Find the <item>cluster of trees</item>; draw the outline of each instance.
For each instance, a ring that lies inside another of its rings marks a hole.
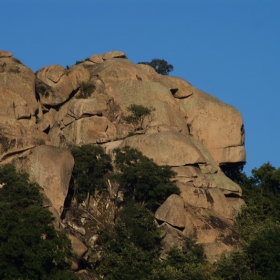
[[[239,167],[232,170],[224,170],[226,174],[243,188],[243,197],[247,205],[240,213],[236,220],[236,226],[242,236],[244,241],[242,250],[232,252],[228,257],[224,256],[213,265],[207,264],[204,256],[203,249],[195,244],[195,239],[190,238],[186,239],[186,246],[183,250],[173,249],[168,253],[168,258],[162,261],[159,260],[161,239],[159,228],[154,224],[154,213],[161,203],[172,193],[179,194],[179,189],[169,180],[176,174],[168,167],[159,166],[136,150],[128,147],[114,150],[114,162],[106,158],[107,162],[113,165],[118,172],[114,173],[111,168],[104,169],[103,180],[111,171],[111,178],[117,180],[124,194],[125,199],[117,218],[116,224],[100,232],[99,244],[102,249],[101,259],[95,270],[98,275],[103,275],[105,279],[225,279],[229,280],[240,279],[280,279],[280,175],[280,170],[267,163],[257,169],[252,170],[252,176],[248,177]],[[88,148],[93,149],[100,149],[92,146],[77,148],[81,150]],[[98,158],[103,162],[102,156]]]
[[[225,279],[272,279],[280,279],[280,186],[280,168],[276,169],[270,163],[266,163],[259,168],[252,170],[252,175],[248,177],[243,173],[241,168],[225,171],[231,179],[235,181],[242,187],[243,193],[243,197],[247,205],[238,216],[236,220],[236,225],[244,240],[243,249],[232,253],[228,258],[224,257],[217,263],[217,272]]]
[[[114,150],[114,162],[112,162],[111,156],[105,153],[101,146],[89,145],[84,145],[80,147],[75,147],[71,150],[75,159],[75,163],[73,171],[73,181],[74,195],[79,204],[84,201],[91,195],[92,196],[97,192],[106,191],[108,179],[115,180],[120,185],[120,189],[124,195],[125,201],[134,201],[146,208],[154,211],[166,200],[168,196],[174,193],[179,194],[179,188],[169,180],[176,175],[169,166],[160,166],[137,150],[129,147]],[[113,166],[115,167],[114,173]]]
[[[176,175],[169,166],[159,166],[136,149],[126,147],[114,150],[114,162],[97,146],[86,145],[81,147],[76,147],[72,150],[75,158],[74,177],[75,194],[79,197],[87,198],[89,192],[103,191],[108,178],[117,181],[124,195],[124,200],[120,206],[115,225],[108,225],[99,232],[98,245],[101,251],[101,257],[98,263],[92,264],[91,270],[105,279],[149,279],[153,280],[170,279],[210,279],[210,272],[206,265],[206,260],[201,246],[195,244],[195,238],[187,238],[184,250],[173,249],[169,252],[166,260],[160,261],[161,243],[161,233],[155,222],[154,211],[172,194],[179,194],[180,192],[177,186],[169,180]],[[90,174],[97,177],[96,181],[91,177],[95,184],[88,184],[88,189],[84,188],[85,177]],[[85,160],[84,153],[96,159],[93,160]],[[95,175],[88,170],[103,170]],[[114,170],[110,167],[114,166]]]
[[[99,260],[95,263],[88,266],[95,275],[104,279],[148,279],[153,280],[182,279],[214,279],[218,280],[253,279],[280,279],[280,168],[276,169],[268,163],[252,171],[252,176],[247,177],[241,169],[225,170],[226,174],[238,183],[243,188],[243,197],[247,205],[236,218],[236,226],[244,239],[243,250],[234,251],[228,257],[224,256],[214,264],[207,263],[202,247],[195,243],[195,237],[186,238],[183,250],[173,248],[167,254],[166,259],[160,260],[162,234],[155,222],[154,212],[171,193],[179,194],[179,190],[170,180],[175,174],[170,167],[158,165],[135,149],[125,147],[114,151],[114,160],[99,146],[87,145],[73,148],[72,152],[75,158],[75,166],[73,172],[73,189],[76,200],[80,203],[96,193],[107,191],[107,179],[115,180],[124,194],[124,200],[120,205],[115,224],[108,225],[99,231],[98,248],[101,252]],[[0,279],[78,279],[70,270],[71,262],[74,256],[69,239],[63,234],[56,231],[52,224],[52,214],[44,207],[39,185],[29,182],[27,173],[17,172],[12,165],[0,167]]]

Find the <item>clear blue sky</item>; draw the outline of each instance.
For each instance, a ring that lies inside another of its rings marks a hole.
[[[44,66],[53,64],[70,65],[95,53],[102,53],[113,50],[120,50],[126,53],[129,59],[136,63],[140,61],[149,61],[154,58],[163,58],[174,66],[174,70],[171,74],[185,79],[202,90],[212,94],[224,102],[235,106],[243,115],[246,132],[247,163],[244,170],[249,174],[252,168],[260,166],[268,161],[276,167],[280,166],[279,143],[280,98],[279,87],[280,61],[280,0],[274,0],[162,0],[54,0],[2,0],[0,11],[1,28],[0,49],[10,51],[26,65],[35,71]]]

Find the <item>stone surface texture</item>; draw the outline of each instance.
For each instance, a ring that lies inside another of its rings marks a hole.
[[[40,184],[52,210],[57,222],[60,220],[68,190],[74,161],[69,150],[73,145],[94,144],[101,144],[109,154],[114,148],[128,146],[139,149],[142,153],[160,165],[169,165],[178,174],[172,179],[181,190],[181,195],[171,195],[157,210],[155,216],[163,235],[163,254],[174,245],[181,247],[185,238],[196,232],[197,243],[202,244],[209,260],[214,262],[224,252],[228,252],[239,247],[240,237],[233,227],[234,218],[244,204],[241,188],[224,175],[220,167],[235,163],[244,163],[246,159],[244,144],[245,134],[242,116],[235,108],[196,88],[182,78],[160,75],[151,66],[132,63],[122,51],[116,51],[93,55],[66,69],[59,65],[46,66],[38,70],[35,74],[7,51],[0,51],[0,165],[12,162],[19,169],[25,170],[30,173],[30,179]],[[110,188],[109,197],[96,197],[89,202],[89,213],[82,212],[80,221],[67,221],[63,225],[76,234],[70,236],[77,253],[81,256],[86,252],[85,243],[89,249],[93,245],[97,232],[89,230],[99,226],[103,220],[113,221],[116,205],[112,202],[122,197],[113,183],[108,181]],[[128,107],[133,104],[145,106],[152,110],[150,116],[144,119],[142,129],[138,130],[123,118],[129,114]],[[92,90],[83,95],[86,87]]]

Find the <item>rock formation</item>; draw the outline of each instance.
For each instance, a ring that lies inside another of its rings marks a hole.
[[[180,196],[172,195],[160,206],[155,214],[158,225],[164,229],[163,244],[166,250],[174,245],[181,246],[185,236],[196,234],[198,243],[202,244],[209,260],[214,262],[223,252],[227,252],[239,246],[239,235],[233,227],[234,216],[243,203],[241,188],[225,176],[219,166],[245,162],[244,131],[242,116],[235,108],[196,88],[181,78],[157,74],[154,69],[147,65],[136,65],[127,59],[125,54],[119,51],[109,52],[103,55],[95,55],[67,69],[59,65],[46,66],[34,73],[18,59],[13,58],[10,52],[0,51],[0,164],[13,163],[20,169],[28,171],[31,179],[39,183],[44,189],[45,195],[50,202],[51,209],[58,221],[63,209],[74,161],[69,149],[72,145],[93,144],[100,144],[109,152],[114,148],[128,145],[137,149],[160,165],[170,165],[178,174],[174,179],[181,191]],[[133,136],[129,136],[134,130],[132,125],[124,121],[124,116],[128,114],[127,107],[132,104],[142,105],[153,109],[151,117],[145,120],[144,129]],[[87,226],[85,214],[82,224],[82,229],[72,221],[61,225],[71,227],[85,244],[89,247],[93,246],[95,238],[91,227]],[[98,213],[108,218],[112,214],[113,208],[109,199],[104,198],[103,204],[109,204]],[[93,201],[92,212],[101,202],[101,198]],[[73,237],[76,248],[79,242]]]

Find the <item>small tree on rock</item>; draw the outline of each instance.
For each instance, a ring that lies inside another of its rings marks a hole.
[[[129,123],[133,124],[135,131],[143,129],[143,126],[145,119],[151,115],[151,112],[155,109],[151,109],[141,105],[140,105],[133,104],[126,108],[130,113],[129,115],[124,117],[124,120]]]
[[[169,64],[168,63],[168,62],[163,59],[152,59],[152,61],[150,62],[140,62],[137,64],[144,64],[149,65],[154,68],[157,73],[164,75],[168,75],[169,73],[169,72],[173,71],[173,65]]]

